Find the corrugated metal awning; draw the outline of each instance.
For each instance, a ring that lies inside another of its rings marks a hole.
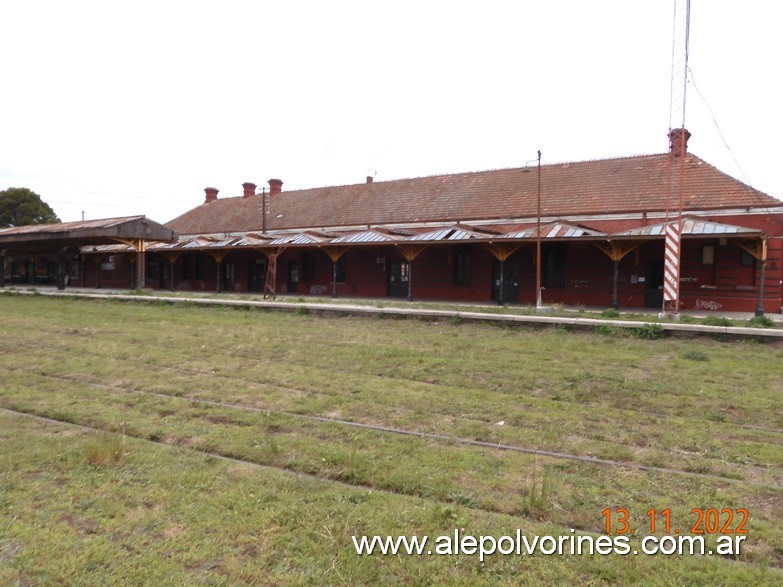
[[[603,232],[585,227],[561,222],[553,222],[541,226],[540,235],[542,239],[591,238],[599,238],[607,235]],[[499,236],[497,239],[523,240],[536,238],[536,226],[531,226],[524,229],[507,233]]]
[[[353,234],[332,239],[329,244],[370,243],[381,242],[404,241],[409,239],[406,237],[402,237],[394,238],[386,234],[372,230],[368,230]]]
[[[762,232],[761,230],[727,224],[720,223],[712,221],[692,218],[683,218],[682,236],[696,236],[729,235],[736,236],[740,235],[761,236]],[[659,224],[641,227],[614,234],[613,237],[649,237],[664,236],[666,223]]]
[[[325,239],[320,239],[306,233],[295,233],[297,234],[286,235],[273,240],[268,244],[273,246],[290,245],[298,245],[317,244],[321,243]]]
[[[489,234],[472,230],[459,226],[449,226],[410,236],[408,241],[462,241],[466,240],[487,238]]]

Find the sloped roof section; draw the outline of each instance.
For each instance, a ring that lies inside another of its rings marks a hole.
[[[760,230],[701,219],[691,218],[684,218],[681,232],[682,236],[720,236],[724,235],[735,236],[758,236],[762,234]],[[665,235],[666,222],[657,224],[636,228],[626,231],[615,233],[613,237],[653,237]]]
[[[335,238],[330,242],[333,244],[348,244],[389,242],[399,240],[408,240],[405,238],[396,237],[376,230],[367,230],[348,235]]]
[[[268,244],[273,245],[285,245],[289,244],[296,245],[301,245],[318,244],[328,239],[316,237],[313,235],[305,233],[299,233],[297,234],[286,235],[273,240]]]
[[[535,217],[537,209],[538,175],[535,168],[516,168],[291,191],[280,193],[268,199],[267,230],[346,227],[364,225],[436,222],[453,223],[495,219]],[[541,214],[550,217],[598,214],[656,212],[665,211],[668,155],[664,154],[571,163],[543,165],[541,169]],[[691,211],[753,207],[774,207],[783,205],[779,200],[752,188],[723,173],[694,155],[688,154],[685,164],[684,210]],[[200,205],[166,224],[181,234],[203,234],[224,232],[257,231],[261,229],[260,196],[245,198],[225,198]]]
[[[85,221],[24,226],[5,229],[0,229],[0,245],[16,248],[36,247],[52,243],[58,243],[76,246],[109,244],[124,240],[139,239],[170,242],[176,240],[177,234],[170,228],[148,219],[144,216],[131,216]]]
[[[540,230],[540,236],[544,239],[564,239],[575,238],[598,237],[607,236],[603,232],[586,227],[563,222],[552,222],[541,225]],[[529,239],[536,238],[537,226],[533,225],[501,235],[502,239]]]

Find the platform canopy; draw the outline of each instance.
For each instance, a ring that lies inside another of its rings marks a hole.
[[[96,220],[24,226],[0,229],[0,250],[13,251],[50,250],[74,247],[95,246],[120,243],[129,244],[135,241],[155,241],[172,242],[177,239],[177,234],[169,228],[143,216],[138,216],[111,218]]]

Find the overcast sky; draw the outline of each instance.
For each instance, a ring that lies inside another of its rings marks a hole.
[[[221,197],[241,195],[243,181],[265,186],[269,178],[283,179],[283,190],[364,182],[367,174],[379,181],[436,174],[522,166],[541,149],[543,164],[665,152],[668,146],[673,0],[359,1],[166,1],[0,0],[0,188],[27,187],[42,195],[63,221],[141,214],[163,223],[203,202],[203,187],[218,187]],[[783,153],[777,142],[783,135],[781,75],[783,3],[769,0],[693,0],[686,127],[693,133],[690,150],[718,168],[778,198],[783,198]]]

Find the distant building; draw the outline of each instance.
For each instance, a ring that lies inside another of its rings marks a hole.
[[[540,181],[537,167],[475,172],[376,182],[370,177],[362,184],[282,191],[282,180],[269,179],[269,188],[259,193],[255,184],[244,183],[242,196],[219,198],[217,189],[207,187],[205,201],[165,225],[180,235],[177,243],[152,245],[147,249],[145,287],[175,290],[261,292],[267,287],[279,293],[349,297],[400,298],[532,304],[536,301],[536,243],[541,242],[541,278],[543,303],[628,308],[661,308],[669,153],[540,166]],[[781,311],[783,203],[732,178],[689,152],[685,159],[681,300],[683,309],[754,311],[761,304],[766,312]],[[120,245],[83,249],[82,286],[132,287],[133,256]]]

